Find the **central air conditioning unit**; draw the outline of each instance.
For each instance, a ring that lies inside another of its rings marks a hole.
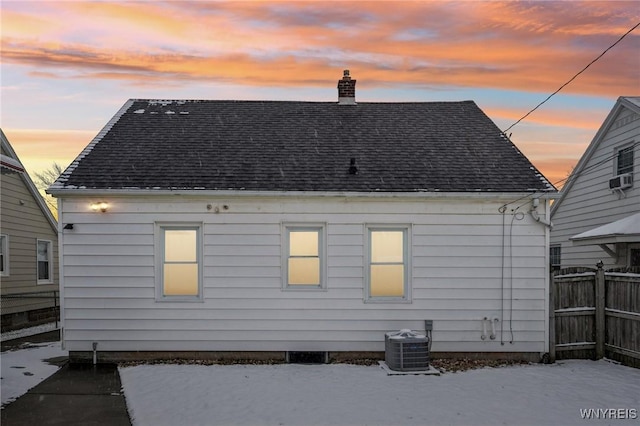
[[[609,188],[612,190],[620,190],[628,188],[633,185],[633,177],[632,173],[625,173],[616,176],[609,180]]]
[[[425,335],[417,333],[407,329],[404,329],[397,332],[390,332],[385,334],[385,361],[387,365],[391,370],[400,371],[424,371],[429,369],[429,363],[430,359],[429,350],[429,338]]]

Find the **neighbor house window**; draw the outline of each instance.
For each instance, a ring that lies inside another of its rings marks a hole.
[[[616,170],[616,174],[618,175],[626,173],[633,173],[634,167],[634,145],[632,145],[627,147],[619,149],[617,153]]]
[[[409,272],[408,264],[409,258],[408,248],[410,247],[408,227],[370,227],[367,232],[368,240],[368,263],[367,268],[366,299],[370,301],[410,301]]]
[[[561,246],[559,245],[554,245],[550,247],[550,255],[549,262],[550,260],[551,271],[553,271],[560,270],[561,266]]]
[[[159,225],[159,256],[161,260],[158,272],[158,300],[202,300],[202,268],[201,225]]]
[[[8,235],[0,235],[0,276],[9,276],[9,260],[8,239]]]
[[[37,240],[37,284],[48,284],[53,282],[52,271],[53,273],[52,250],[52,242],[47,240]]]
[[[628,266],[631,267],[640,267],[640,244],[630,244],[628,250]]]
[[[285,240],[283,245],[284,249],[284,289],[320,289],[325,288],[325,278],[324,267],[325,263],[324,254],[324,226],[294,226],[286,225],[284,234]]]

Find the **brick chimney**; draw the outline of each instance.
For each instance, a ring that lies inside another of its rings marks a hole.
[[[356,80],[351,79],[349,70],[344,70],[343,78],[339,80],[337,85],[339,98],[338,103],[342,105],[355,105],[355,90]]]

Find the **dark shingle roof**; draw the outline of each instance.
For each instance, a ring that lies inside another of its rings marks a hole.
[[[325,102],[246,101],[180,101],[130,100],[121,111],[50,189],[201,189],[205,190],[397,192],[432,191],[489,191],[506,192],[554,189],[474,102],[362,103],[347,105]],[[358,174],[349,174],[351,158],[355,158]]]

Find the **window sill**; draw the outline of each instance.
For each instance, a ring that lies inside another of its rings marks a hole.
[[[175,302],[182,303],[200,303],[204,302],[204,299],[199,297],[197,298],[188,298],[177,296],[173,297],[156,298],[155,301],[161,303],[171,303]]]
[[[326,292],[327,288],[325,287],[313,286],[287,286],[282,288],[282,292],[283,291],[289,292],[287,291],[296,292]]]
[[[411,304],[412,300],[406,299],[402,299],[380,298],[369,298],[371,299],[366,299],[365,298],[364,303],[379,304]]]

